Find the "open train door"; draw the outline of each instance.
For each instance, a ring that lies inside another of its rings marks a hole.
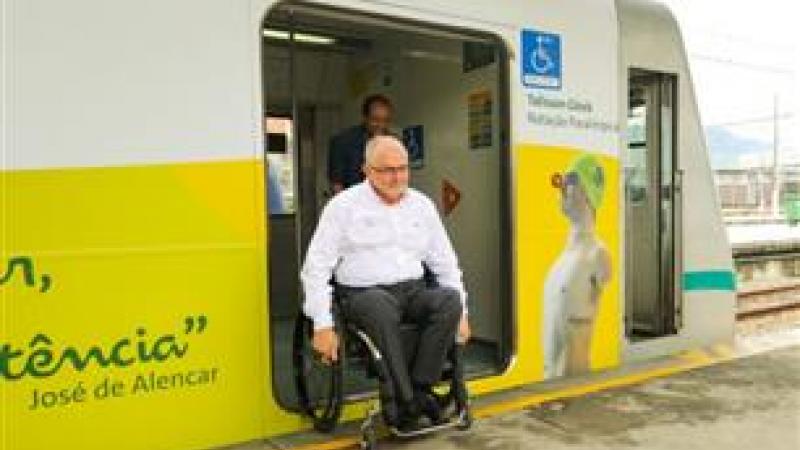
[[[285,408],[297,407],[292,381],[291,352],[292,324],[303,300],[298,272],[321,210],[332,194],[327,176],[329,141],[337,133],[360,122],[362,102],[367,95],[379,93],[389,97],[394,105],[393,131],[404,140],[410,152],[411,186],[434,199],[459,257],[467,289],[473,337],[464,354],[468,379],[498,374],[511,362],[513,324],[512,319],[510,231],[508,57],[503,43],[492,35],[425,23],[306,4],[284,4],[270,11],[263,25],[262,63],[267,130],[275,136],[267,139],[267,165],[276,182],[268,184],[281,190],[282,205],[269,213],[269,237],[271,361],[274,395]],[[352,400],[370,394],[375,385],[357,366],[345,369],[345,395]]]

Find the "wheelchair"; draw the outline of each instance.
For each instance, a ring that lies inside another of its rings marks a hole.
[[[394,401],[394,384],[380,351],[364,331],[346,320],[340,312],[339,297],[334,289],[333,313],[335,330],[339,339],[337,362],[330,364],[324,364],[312,346],[313,322],[301,312],[296,320],[293,338],[293,367],[296,392],[301,412],[312,420],[315,429],[320,432],[329,433],[334,430],[340,418],[344,401],[344,377],[347,369],[364,369],[368,379],[377,379],[379,391],[377,406],[374,401],[360,427],[361,435],[360,447],[365,450],[374,450],[377,444],[377,426],[382,421],[391,437],[406,438],[427,434],[447,428],[468,429],[473,425],[463,367],[463,344],[455,341],[449,350],[440,381],[432,393],[444,414],[443,421],[412,430],[400,430],[387,419],[387,405]],[[417,347],[419,334],[417,326],[411,323],[403,323],[400,328],[403,341],[406,345],[406,361],[410,363],[411,356]],[[428,286],[434,285],[426,275]]]

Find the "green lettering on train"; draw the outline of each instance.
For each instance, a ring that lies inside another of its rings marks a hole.
[[[27,377],[34,378],[44,378],[54,376],[67,366],[79,372],[93,366],[104,368],[111,367],[125,367],[145,363],[159,363],[184,357],[189,349],[189,343],[179,338],[178,334],[167,334],[150,336],[144,327],[136,327],[135,337],[122,337],[105,345],[98,344],[81,349],[76,346],[67,346],[60,349],[54,349],[54,340],[45,333],[38,333],[32,337],[27,346],[17,347],[7,342],[0,346],[0,376],[3,380],[14,381]],[[187,317],[184,322],[183,336],[201,334],[207,329],[208,321],[207,316],[201,315],[196,317]]]

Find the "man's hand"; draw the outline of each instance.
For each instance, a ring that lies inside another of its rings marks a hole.
[[[457,341],[462,344],[464,344],[470,339],[471,335],[471,330],[468,319],[466,315],[461,318],[459,325],[457,336]]]
[[[322,328],[314,331],[313,340],[313,348],[321,355],[322,359],[325,364],[330,364],[337,361],[338,357],[338,338],[332,327]]]

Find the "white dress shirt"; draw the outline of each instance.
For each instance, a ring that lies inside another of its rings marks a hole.
[[[315,329],[332,326],[331,304],[332,296],[331,276],[335,275],[337,283],[353,287],[366,287],[382,284],[390,284],[423,277],[423,261],[435,275],[439,285],[455,288],[459,293],[463,309],[466,315],[466,294],[462,281],[462,274],[454,251],[435,206],[431,200],[419,191],[409,188],[399,202],[389,205],[382,200],[367,180],[341,192],[332,198],[323,210],[307,251],[301,275],[305,296],[304,313],[313,320]]]

